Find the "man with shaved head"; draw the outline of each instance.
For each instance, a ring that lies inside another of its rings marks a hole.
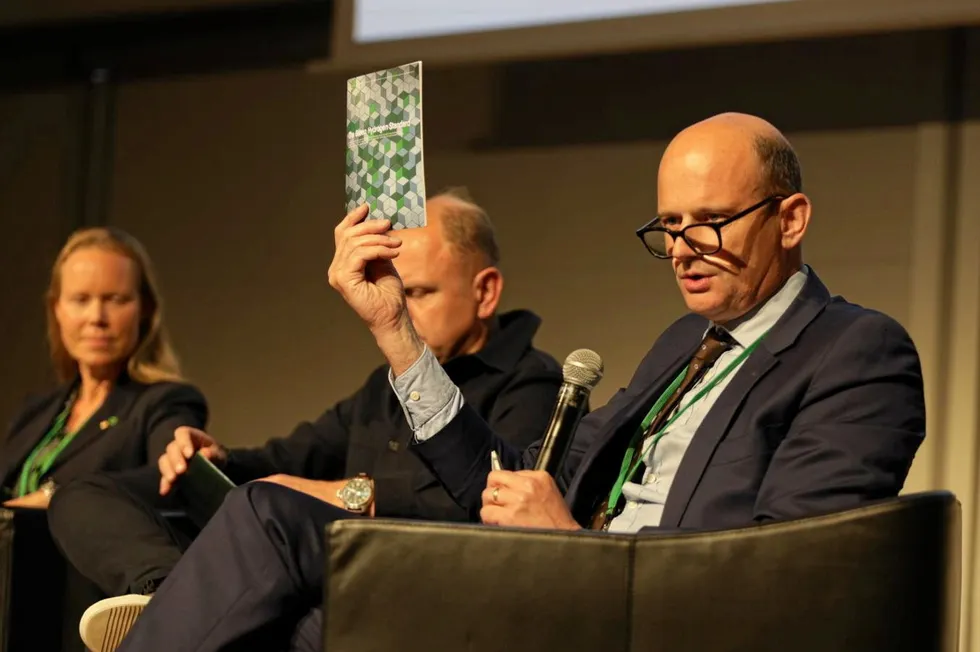
[[[674,274],[689,311],[660,335],[626,387],[579,423],[560,486],[550,475],[532,470],[540,445],[521,450],[506,441],[463,397],[409,317],[410,298],[397,266],[408,242],[383,222],[366,221],[363,208],[346,216],[336,230],[337,250],[330,271],[330,282],[364,321],[390,365],[390,380],[413,432],[412,447],[459,504],[480,514],[486,524],[572,530],[587,528],[620,532],[722,529],[841,510],[898,494],[925,431],[922,376],[916,349],[903,328],[890,317],[832,296],[803,258],[803,243],[811,218],[811,202],[803,192],[799,162],[790,144],[772,125],[754,116],[724,113],[684,129],[668,146],[658,172],[658,217],[636,231],[647,251]],[[303,507],[309,524],[285,531],[297,503],[279,487],[253,487],[230,498],[248,518],[226,518],[203,532],[123,646],[125,650],[220,649],[220,642],[258,640],[269,627],[278,627],[283,644],[296,631],[291,649],[317,649],[297,644],[303,635],[318,641],[316,605],[322,594],[323,526],[343,515],[310,499]],[[250,560],[262,550],[256,539],[281,553],[247,596],[202,588],[223,581],[215,563],[223,554]],[[173,603],[195,591],[203,591],[194,604],[209,604],[208,636],[168,636],[166,601]],[[265,527],[267,535],[229,541],[239,529],[256,533]],[[491,471],[490,451],[498,453],[505,469]],[[153,644],[160,636],[172,646]]]
[[[181,427],[156,468],[93,477],[62,488],[50,507],[49,518],[54,536],[70,561],[113,598],[93,605],[82,620],[82,639],[96,652],[113,648],[118,640],[105,636],[107,628],[137,614],[179,561],[191,538],[162,519],[158,510],[186,506],[178,483],[192,454],[199,450],[237,483],[264,480],[263,486],[283,488],[349,513],[416,519],[468,521],[476,515],[458,506],[422,462],[409,451],[412,434],[388,380],[388,367],[377,368],[356,393],[327,410],[316,422],[299,424],[289,437],[271,440],[261,448],[227,450],[206,432]],[[531,345],[541,320],[527,310],[496,314],[503,287],[497,240],[487,214],[461,191],[453,190],[431,198],[427,204],[427,227],[400,232],[403,244],[397,266],[404,283],[407,310],[417,332],[446,371],[461,388],[465,402],[515,446],[527,446],[544,432],[562,380],[558,362]],[[167,650],[194,649],[175,644]]]

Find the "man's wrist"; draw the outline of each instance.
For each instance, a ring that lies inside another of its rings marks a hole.
[[[377,345],[387,360],[392,370],[393,375],[397,377],[409,369],[424,353],[425,345],[415,330],[411,321],[406,313],[398,322],[391,326],[381,328],[373,332]]]
[[[344,509],[359,514],[373,514],[372,506],[375,500],[375,483],[373,478],[362,472],[355,477],[340,481],[340,486],[336,491],[336,496],[340,501]]]

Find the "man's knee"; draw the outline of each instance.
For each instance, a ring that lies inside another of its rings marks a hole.
[[[253,481],[235,488],[227,494],[218,512],[223,520],[233,523],[235,527],[246,527],[251,523],[256,523],[265,530],[274,533],[275,540],[286,540],[296,536],[308,536],[310,527],[321,537],[324,525],[336,520],[346,518],[357,518],[357,516],[307,494],[273,482]]]
[[[255,516],[261,523],[293,512],[296,496],[296,492],[281,485],[269,482],[255,481],[244,484],[233,489],[227,494],[219,510],[230,516],[236,517],[247,516]]]

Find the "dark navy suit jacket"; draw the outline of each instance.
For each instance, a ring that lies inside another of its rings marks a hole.
[[[722,529],[775,519],[787,519],[844,509],[899,493],[926,428],[923,383],[917,351],[905,330],[890,317],[832,296],[812,270],[799,296],[734,376],[700,425],[681,463],[668,495],[660,527],[670,529]],[[587,524],[596,505],[606,496],[618,474],[628,442],[653,402],[690,359],[709,324],[704,318],[688,314],[664,332],[640,364],[630,382],[603,407],[586,416],[579,425],[565,467],[566,500],[579,524]],[[489,451],[496,448],[506,469],[532,468],[540,443],[521,451],[508,446],[466,405],[441,433],[412,447],[442,481],[456,501],[476,515],[489,471]]]

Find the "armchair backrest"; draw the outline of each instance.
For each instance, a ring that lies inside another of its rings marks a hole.
[[[960,507],[951,493],[937,492],[906,496],[834,514],[729,531],[661,537],[641,537],[636,540],[631,622],[634,650],[690,650],[774,652],[825,652],[832,650],[863,652],[956,652],[958,641],[960,570]]]

